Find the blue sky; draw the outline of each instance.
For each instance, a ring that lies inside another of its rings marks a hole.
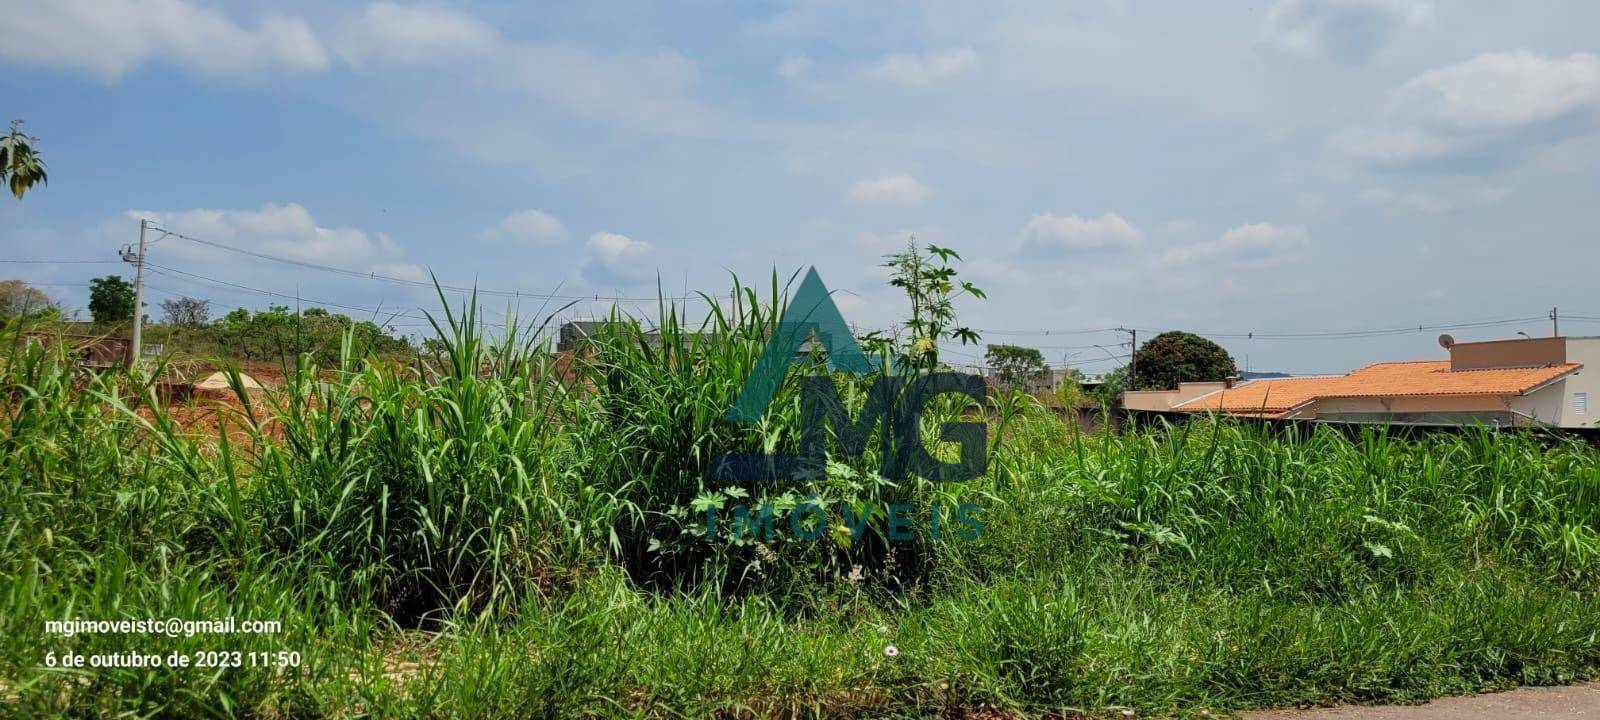
[[[1109,370],[1117,334],[1032,333],[1118,326],[1209,331],[1252,369],[1337,371],[1375,360],[1437,357],[1436,329],[1381,337],[1310,339],[1233,337],[1541,316],[1550,306],[1600,319],[1595,277],[1600,221],[1600,62],[1594,42],[1600,7],[1584,3],[1432,3],[1413,0],[1285,0],[1238,3],[703,2],[638,4],[203,2],[199,0],[9,1],[0,16],[0,96],[40,142],[53,180],[21,202],[0,201],[0,259],[113,259],[145,215],[180,233],[299,260],[400,277],[589,296],[652,296],[656,289],[726,291],[730,271],[749,281],[815,264],[852,321],[869,327],[894,323],[904,303],[884,286],[878,259],[916,237],[958,249],[989,300],[964,305],[962,318],[998,340],[1042,347],[1050,360]],[[171,291],[254,308],[282,301],[238,286],[362,307],[431,308],[426,291],[255,260],[169,237],[152,247],[152,262],[193,274],[152,276],[152,305]],[[0,274],[39,282],[69,306],[84,305],[86,278],[123,267],[0,264]],[[1459,340],[1549,332],[1542,321],[1453,329]],[[1562,330],[1600,333],[1600,322],[1572,318]],[[611,301],[588,300],[568,314],[603,313]]]

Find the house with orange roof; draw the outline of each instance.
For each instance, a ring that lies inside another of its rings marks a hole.
[[[1457,343],[1444,335],[1439,341],[1448,351],[1449,359],[1378,362],[1343,375],[1297,377],[1182,384],[1174,390],[1125,392],[1124,407],[1133,410],[1192,413],[1217,413],[1254,418],[1314,420],[1328,422],[1433,425],[1549,426],[1572,428],[1594,428],[1599,418],[1589,409],[1590,394],[1600,392],[1600,337],[1556,337]]]

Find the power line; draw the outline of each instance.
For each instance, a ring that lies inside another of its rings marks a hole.
[[[1063,367],[1070,367],[1090,365],[1102,362],[1118,362],[1132,358],[1131,353],[1099,357],[1092,357],[1084,360],[1062,363]]]
[[[1003,335],[1044,336],[1117,332],[1132,329],[1152,333],[1181,330],[1208,337],[1235,339],[1336,339],[1373,336],[1396,335],[1434,330],[1492,327],[1542,321],[1548,319],[1547,315],[1531,316],[1503,317],[1375,328],[1359,328],[1319,331],[1280,331],[1212,330],[1168,327],[1164,328],[1146,326],[1113,328],[1052,329],[1029,330],[1023,329],[979,329],[986,335]],[[1057,349],[1079,349],[1086,346],[1049,346]],[[1569,316],[1584,319],[1600,319],[1600,316]]]
[[[1543,321],[1547,316],[1520,316],[1507,318],[1360,329],[1307,331],[1187,330],[1199,335],[1216,339],[1271,340],[1331,340],[1391,336],[1429,331],[1497,327]],[[156,228],[162,235],[160,239],[170,236],[207,246],[256,258],[337,274],[341,276],[387,282],[418,288],[434,288],[433,283],[370,272],[363,272],[263,253]],[[438,288],[452,292],[505,297],[572,301],[599,300],[622,303],[704,300],[704,295],[662,296],[653,298],[595,295],[586,296],[516,290],[482,289],[440,283]],[[1041,337],[1083,335],[1137,330],[1156,334],[1164,330],[1155,328],[1125,328],[1102,327],[1067,329],[978,329],[984,335]],[[184,274],[247,291],[335,307],[382,313],[376,310],[331,302],[316,301],[223,281],[164,266],[166,271]],[[0,262],[14,264],[117,264],[112,260],[64,259],[7,259]],[[1038,349],[1073,350],[1097,347],[1092,345],[1035,345]],[[1568,315],[1571,319],[1583,321],[1600,321],[1600,316],[1584,315]],[[400,314],[417,320],[416,315]]]
[[[160,265],[153,263],[147,263],[147,267],[164,276],[191,282],[198,281],[295,301],[315,305],[332,307],[361,312],[366,312],[378,316],[387,314],[391,317],[403,317],[419,320],[427,320],[427,316],[419,316],[403,311],[395,312],[302,297],[244,285]]]
[[[1026,347],[1042,350],[1085,350],[1100,347],[1108,343],[1095,344],[1073,345],[1042,345],[1029,343]],[[1119,343],[1125,346],[1126,343]]]
[[[373,272],[365,272],[323,264],[283,257],[246,249],[170,231],[163,230],[164,236],[170,236],[207,246],[260,259],[356,278],[393,283],[413,287],[432,289],[436,287],[434,282],[427,282]],[[437,288],[459,293],[563,301],[655,302],[663,300],[680,301],[701,300],[706,298],[698,295],[641,298],[624,296],[588,295],[578,295],[481,288],[438,283]]]
[[[1408,334],[1434,330],[1463,329],[1512,325],[1547,320],[1546,316],[1541,315],[1471,321],[1403,326],[1393,326],[1386,328],[1296,332],[1187,330],[1195,334],[1210,338],[1241,339],[1344,339]],[[1145,328],[1136,328],[1142,331],[1158,333],[1164,330]]]
[[[230,310],[240,310],[257,311],[256,309],[246,305],[241,305],[208,299],[203,300],[209,305],[213,305]],[[182,292],[146,283],[146,288],[168,296],[179,298],[190,297]],[[400,323],[384,322],[381,327],[390,328],[432,327],[425,323]],[[173,278],[183,280],[185,278]]]
[[[1025,330],[1015,329],[981,330],[986,334],[1007,336],[1006,335],[1046,336],[1055,335],[1078,335],[1117,332],[1119,328],[1111,327],[1105,328],[1079,329],[1067,329]]]
[[[147,267],[154,273],[192,284],[216,286],[260,294],[317,306],[324,306],[365,313],[375,317],[389,317],[382,325],[399,328],[432,328],[433,324],[427,315],[399,310],[387,310],[320,300],[258,288],[152,263],[147,263]],[[501,322],[481,320],[484,325],[503,328],[510,327],[512,323],[503,318]],[[396,318],[404,318],[419,321],[409,324],[391,322]],[[169,294],[182,295],[169,290],[161,290]],[[237,308],[245,306],[231,306]]]
[[[995,330],[977,329],[984,335],[1016,336],[1023,335],[1036,337],[1058,335],[1103,333],[1133,330],[1155,334],[1170,331],[1181,330],[1210,338],[1235,339],[1289,340],[1348,339],[1409,334],[1433,330],[1464,329],[1513,325],[1546,320],[1548,316],[1520,316],[1516,317],[1375,328],[1316,331],[1260,331],[1141,327],[1103,328],[1072,330]],[[1097,345],[1029,345],[1036,348],[1065,350],[1093,348]],[[1573,319],[1600,320],[1600,316],[1573,315]]]
[[[0,263],[11,264],[122,264],[121,260],[101,260],[79,259],[0,259]]]
[[[1519,317],[1374,329],[1294,332],[1190,331],[1208,338],[1280,340],[1346,339],[1400,335],[1426,331],[1504,326],[1539,321],[1546,318],[1531,316]],[[154,263],[148,263],[149,267],[165,273],[172,273],[227,287],[285,299],[382,315],[389,311],[314,299],[272,291],[222,280]],[[1060,350],[1078,350],[1102,347],[1106,344],[1084,344],[1080,345],[1029,345],[1037,349]],[[1104,331],[1103,328],[1073,331],[1059,330],[1033,331],[1040,334],[1084,334]],[[1568,315],[1570,319],[1593,322],[1600,321],[1600,316]],[[391,315],[423,321],[427,318],[403,311]],[[984,334],[1018,333],[1025,332],[1019,330],[993,331],[979,329]],[[1153,334],[1164,331],[1151,328],[1138,328]],[[417,326],[426,326],[425,321]]]

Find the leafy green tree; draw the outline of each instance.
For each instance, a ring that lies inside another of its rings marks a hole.
[[[13,120],[10,132],[0,137],[0,180],[4,181],[13,195],[19,200],[23,198],[27,190],[38,184],[47,184],[47,173],[42,159],[34,148],[40,139],[21,133],[22,120]]]
[[[297,313],[286,306],[272,306],[264,311],[253,312],[242,308],[233,310],[205,330],[221,350],[237,358],[249,360],[270,360],[310,353],[319,364],[328,365],[338,361],[342,342],[346,333],[351,336],[353,353],[358,356],[369,352],[381,356],[409,355],[413,350],[408,340],[390,335],[384,328],[370,321],[355,321],[345,315],[332,313],[323,308],[309,308]]]
[[[89,309],[95,323],[110,323],[130,320],[134,317],[135,292],[131,283],[116,275],[109,275],[104,277],[91,279]]]
[[[1122,402],[1122,393],[1126,389],[1128,377],[1127,367],[1120,367],[1102,376],[1101,381],[1097,388],[1090,394],[1097,404],[1103,408],[1113,408],[1120,407]]]
[[[980,337],[974,330],[959,325],[953,302],[964,295],[984,299],[986,294],[971,283],[959,280],[957,271],[950,261],[962,259],[954,250],[929,244],[925,252],[917,247],[913,239],[906,251],[888,256],[884,266],[891,269],[890,285],[903,289],[911,303],[911,313],[905,324],[910,336],[902,346],[893,349],[890,340],[875,331],[863,337],[864,350],[890,350],[898,367],[911,372],[934,370],[939,364],[939,342],[943,340],[959,340],[962,344],[977,343]]]
[[[1049,365],[1045,363],[1042,353],[1037,349],[1005,344],[990,344],[986,350],[985,357],[989,367],[993,370],[997,381],[1007,388],[1026,388],[1038,385],[1041,381],[1047,382],[1051,373]]]
[[[1180,382],[1211,381],[1221,380],[1237,373],[1235,361],[1221,346],[1200,336],[1188,332],[1170,331],[1158,335],[1142,345],[1135,353],[1132,361],[1135,376],[1129,384],[1131,389],[1139,390],[1154,389],[1175,389]]]

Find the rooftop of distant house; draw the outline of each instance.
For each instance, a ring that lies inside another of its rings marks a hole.
[[[1585,365],[1600,365],[1600,338],[1557,336],[1458,343],[1446,334],[1438,342],[1448,353],[1448,359],[1375,362],[1345,374],[1185,382],[1172,389],[1128,392],[1124,396],[1124,407],[1138,411],[1205,413],[1213,412],[1257,418],[1442,425],[1485,424],[1517,426],[1529,424],[1576,428],[1600,428],[1600,413],[1590,413],[1588,395],[1600,392],[1600,376],[1584,376]]]
[[[1332,376],[1308,376],[1253,380],[1216,390],[1173,406],[1173,410],[1188,412],[1222,412],[1270,417],[1282,416],[1311,401],[1329,398],[1428,396],[1437,395],[1521,395],[1578,370],[1581,364],[1565,363],[1534,367],[1452,369],[1450,361],[1423,360],[1374,363],[1344,375]]]

